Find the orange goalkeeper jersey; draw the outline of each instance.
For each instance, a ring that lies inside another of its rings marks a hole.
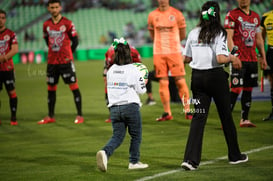
[[[186,26],[185,19],[182,13],[178,10],[172,7],[171,7],[166,11],[160,11],[158,8],[151,12],[148,17],[148,29],[154,31],[154,43],[153,48],[154,54],[166,54],[179,53],[181,52],[181,48],[179,30],[181,28],[185,28]]]

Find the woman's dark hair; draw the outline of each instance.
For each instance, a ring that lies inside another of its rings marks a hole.
[[[120,43],[115,47],[115,51],[114,64],[121,65],[129,64],[132,63],[132,60],[130,47],[128,43],[126,45],[122,43]]]
[[[227,37],[227,33],[223,26],[221,25],[220,12],[220,8],[218,2],[212,1],[207,1],[204,5],[203,3],[202,9],[200,15],[200,21],[198,25],[197,26],[201,27],[201,30],[198,38],[199,42],[205,43],[208,44],[214,41],[215,37],[223,33],[224,36]],[[214,13],[213,11],[211,15],[209,12],[210,12],[209,9],[213,9]],[[204,11],[204,15],[203,13]]]

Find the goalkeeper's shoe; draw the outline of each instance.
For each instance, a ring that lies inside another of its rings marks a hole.
[[[272,121],[273,119],[273,113],[271,113],[268,117],[263,119],[263,121]]]
[[[74,122],[76,124],[80,124],[84,122],[84,118],[81,116],[77,116]]]
[[[160,117],[155,120],[160,122],[163,121],[172,120],[173,118],[174,117],[168,114],[169,113],[164,112],[161,117]]]
[[[193,114],[189,112],[185,114],[185,119],[192,120],[193,116]]]
[[[45,117],[45,118],[37,122],[37,124],[45,124],[57,122],[55,120],[55,118],[52,118],[48,116]]]

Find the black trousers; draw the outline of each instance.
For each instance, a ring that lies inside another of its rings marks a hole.
[[[226,142],[228,149],[228,156],[229,160],[234,161],[239,159],[241,153],[238,144],[237,138],[237,134],[236,130],[232,116],[230,104],[230,95],[228,83],[228,74],[221,68],[214,68],[216,69],[204,70],[192,70],[191,91],[192,89],[193,97],[192,104],[194,104],[194,113],[193,118],[191,122],[189,135],[184,156],[184,161],[190,160],[197,165],[199,165],[201,160],[201,156],[203,137],[205,125],[207,120],[212,97],[216,105],[219,116],[221,121]]]

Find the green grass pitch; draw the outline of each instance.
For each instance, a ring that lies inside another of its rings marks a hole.
[[[227,149],[217,112],[214,103],[211,107],[204,135],[202,158],[202,163],[213,162],[200,166],[197,171],[189,172],[179,170],[183,156],[189,129],[190,121],[184,118],[181,104],[171,104],[174,120],[165,122],[156,122],[155,118],[161,115],[163,111],[158,92],[158,83],[153,83],[153,91],[157,104],[153,106],[144,105],[141,109],[143,121],[143,139],[141,147],[141,161],[149,164],[149,169],[134,171],[128,171],[128,154],[130,138],[127,134],[123,143],[115,152],[109,161],[107,173],[101,173],[96,166],[96,152],[104,146],[112,134],[111,124],[103,122],[108,116],[108,110],[105,105],[104,94],[104,87],[102,75],[104,61],[87,61],[85,62],[76,62],[76,69],[83,100],[83,110],[85,122],[79,125],[73,123],[76,115],[76,111],[71,91],[60,78],[57,93],[57,99],[55,111],[56,117],[56,123],[45,125],[38,125],[37,122],[47,115],[47,89],[45,73],[46,64],[19,64],[15,65],[16,73],[16,87],[18,98],[18,126],[10,126],[10,114],[7,94],[5,90],[1,92],[0,97],[2,105],[0,118],[2,123],[0,127],[0,180],[7,181],[12,180],[46,180],[50,181],[89,180],[95,181],[124,180],[137,180],[151,176],[151,180],[180,180],[187,181],[200,180],[204,181],[221,180],[256,180],[273,180],[273,122],[263,122],[262,118],[269,114],[271,107],[270,101],[258,101],[252,103],[250,118],[257,126],[257,128],[239,128],[240,110],[240,102],[237,103],[233,114],[237,129],[240,147],[242,152],[249,152],[249,162],[237,165],[230,165],[226,159],[214,160],[227,155]],[[143,63],[152,70],[152,59],[144,59]],[[190,70],[187,65],[187,81],[190,82]],[[144,103],[148,95],[142,95],[141,98]],[[173,173],[165,175],[161,173]]]

